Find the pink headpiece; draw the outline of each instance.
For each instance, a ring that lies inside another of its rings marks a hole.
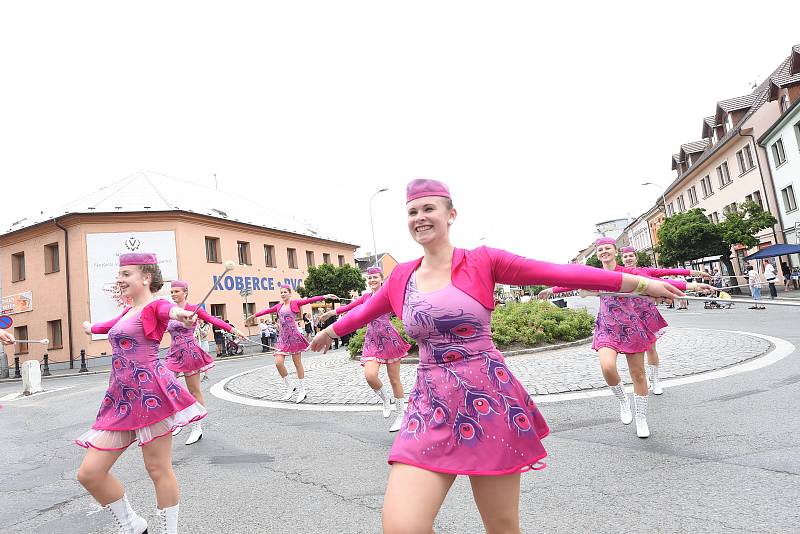
[[[382,269],[379,267],[370,267],[366,270],[368,275],[379,274],[383,275]]]
[[[173,280],[171,283],[171,288],[181,288],[188,289],[189,287],[188,282],[181,280]]]
[[[611,244],[612,245],[616,245],[616,239],[609,237],[601,237],[596,240],[595,243],[596,246],[603,245]]]
[[[443,183],[437,180],[423,179],[413,179],[407,186],[407,203],[422,197],[433,196],[441,196],[449,199],[451,198],[449,188]]]
[[[140,265],[147,265],[158,264],[155,253],[124,253],[119,256],[119,266]]]
[[[634,247],[628,246],[624,246],[626,247],[622,247],[620,250],[621,253],[635,253],[636,251]]]

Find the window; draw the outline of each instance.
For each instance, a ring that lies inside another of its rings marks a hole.
[[[270,267],[277,267],[275,259],[275,251],[274,246],[270,245],[264,245],[264,250],[265,266]]]
[[[725,121],[725,127],[726,127],[725,131],[728,132],[732,130],[733,128],[733,119],[732,114],[728,113],[726,116]]]
[[[790,100],[788,95],[784,94],[781,99],[780,104],[781,112],[784,112],[788,110],[790,106]]]
[[[671,203],[667,204],[666,213],[668,217],[674,215],[675,212],[674,211],[673,204]]]
[[[237,245],[238,259],[240,265],[251,265],[250,254],[250,246],[249,242],[245,242],[237,241]]]
[[[52,321],[48,321],[47,324],[48,338],[50,342],[48,349],[59,349],[63,348],[62,335],[61,320],[56,320]]]
[[[225,304],[210,304],[210,313],[211,315],[220,319],[225,320],[226,316],[226,308]]]
[[[331,255],[328,253],[323,253],[323,263],[326,264],[331,264]]]
[[[712,195],[713,191],[709,175],[707,175],[701,180],[701,184],[703,192],[703,197],[706,198]]]
[[[717,224],[719,223],[719,219],[718,212],[713,212],[707,216],[710,223]]]
[[[796,210],[797,206],[795,196],[793,190],[793,186],[791,185],[781,190],[784,203],[785,211],[790,212]]]
[[[756,191],[749,195],[746,195],[745,199],[748,201],[751,201],[755,203],[760,207],[763,209],[763,207],[761,195],[759,191]]]
[[[684,212],[686,211],[684,198],[682,194],[677,197],[676,201],[678,210],[678,212]]]
[[[306,257],[307,267],[311,267],[315,266],[314,253],[313,251],[306,251]]]
[[[251,318],[245,320],[245,324],[249,326],[255,325],[257,320],[256,317],[249,317],[256,313],[255,304],[251,302],[249,303],[242,303],[243,318]]]
[[[12,282],[16,282],[25,280],[25,256],[23,252],[19,252],[21,253],[12,254],[11,258],[12,260]]]
[[[749,144],[738,151],[737,151],[736,155],[739,168],[740,174],[741,175],[752,169],[755,165],[753,159],[751,150]]]
[[[715,126],[712,131],[712,145],[717,143],[719,139],[717,128]]]
[[[798,123],[794,125],[794,129],[797,141],[798,148],[800,149],[800,122],[798,122]]]
[[[743,148],[743,152],[745,157],[745,162],[747,165],[748,170],[754,168],[755,164],[750,146],[751,145],[747,145]]]
[[[287,256],[288,264],[289,268],[294,269],[298,269],[297,260],[296,249],[292,248],[287,248]]]
[[[696,187],[692,185],[687,191],[689,199],[690,206],[692,206],[698,203],[698,198],[696,192]]]
[[[220,263],[220,247],[219,238],[205,236],[205,245],[207,262],[212,263]]]
[[[45,274],[49,274],[57,272],[60,270],[59,259],[59,247],[58,243],[52,243],[44,247],[45,270]]]
[[[716,167],[716,171],[718,176],[720,187],[721,189],[732,182],[729,172],[727,162],[723,162],[720,166]]]
[[[345,257],[342,255],[338,255],[338,261],[339,267],[344,267],[345,263]]]
[[[776,167],[781,165],[786,162],[786,157],[782,141],[782,139],[778,139],[772,146],[772,151],[774,159],[774,163]]]
[[[723,213],[727,215],[727,214],[736,212],[737,210],[737,205],[735,202],[725,206],[723,209]]]
[[[27,326],[19,326],[14,328],[14,335],[15,339],[25,340],[29,339]],[[16,349],[15,354],[27,354],[29,351],[28,347],[28,343],[16,343]]]

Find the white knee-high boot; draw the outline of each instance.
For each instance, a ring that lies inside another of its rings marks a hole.
[[[286,387],[286,391],[281,400],[289,400],[292,396],[295,389],[296,389],[288,375],[283,378]]]
[[[373,389],[373,391],[378,398],[383,402],[383,417],[387,418],[390,416],[392,408],[391,407],[391,401],[389,396],[386,391],[385,387],[381,387],[380,389]]]
[[[177,531],[178,518],[179,504],[162,509],[157,509],[157,515],[159,519],[159,525],[160,529],[158,534],[177,534],[178,530]]]
[[[185,444],[188,445],[194,444],[202,438],[203,434],[202,426],[200,421],[195,421],[197,422],[192,423],[191,428],[190,435],[189,435]]]
[[[614,386],[610,386],[619,403],[620,407],[620,419],[622,423],[626,425],[631,423],[633,419],[633,414],[632,416],[630,401],[621,382]]]
[[[403,397],[395,398],[398,413],[394,421],[389,430],[391,432],[395,432],[400,430],[403,421],[405,408],[405,402]]]
[[[648,396],[641,396],[634,394],[635,415],[637,436],[641,438],[647,438],[650,434],[649,428],[646,417],[647,415]]]
[[[299,389],[297,397],[295,402],[299,404],[300,403],[307,397],[307,393],[305,388],[304,379],[298,379],[299,385]]]
[[[141,534],[147,531],[148,525],[146,520],[137,514],[130,505],[127,499],[127,495],[123,495],[122,498],[103,507],[109,510],[115,519],[119,528],[120,534]]]
[[[659,379],[659,365],[648,365],[650,385],[649,389],[653,392],[654,395],[659,395],[663,394],[663,389],[660,384]]]

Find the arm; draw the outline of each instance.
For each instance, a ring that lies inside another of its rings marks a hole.
[[[110,330],[130,309],[130,307],[126,307],[120,315],[110,320],[104,322],[100,322],[91,324],[90,331],[93,334],[107,334]]]
[[[296,302],[298,307],[304,306],[304,305],[325,300],[327,297],[327,295],[319,295],[321,296],[316,296],[303,299],[297,299],[293,302]]]
[[[659,278],[669,276],[699,276],[699,272],[686,269],[682,269],[678,268],[674,269],[669,269],[641,267],[636,269],[640,270],[640,274],[655,278]]]
[[[276,313],[279,309],[281,305],[280,303],[277,304],[271,307],[260,311],[255,314],[254,317],[258,317],[269,314],[274,313]]]
[[[339,307],[334,310],[335,314],[340,315],[347,312],[356,307],[362,304],[368,300],[369,294],[367,293],[358,298],[354,300],[350,303]]]
[[[345,316],[339,319],[330,327],[337,336],[341,336],[353,332],[384,314],[392,311],[388,295],[387,285],[383,285],[365,304],[356,307]]]
[[[232,326],[225,322],[209,314],[205,310],[194,305],[190,305],[194,308],[188,311],[196,311],[196,315],[207,323],[209,323],[219,328],[229,332],[232,330]],[[185,308],[188,309],[189,305]]]

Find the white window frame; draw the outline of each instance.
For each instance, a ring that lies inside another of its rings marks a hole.
[[[779,138],[771,145],[774,162],[776,168],[782,165],[786,162],[786,155],[784,146],[781,138]]]
[[[782,196],[784,203],[784,208],[786,213],[794,212],[797,208],[796,198],[793,190],[793,186],[791,184],[781,190]]]

